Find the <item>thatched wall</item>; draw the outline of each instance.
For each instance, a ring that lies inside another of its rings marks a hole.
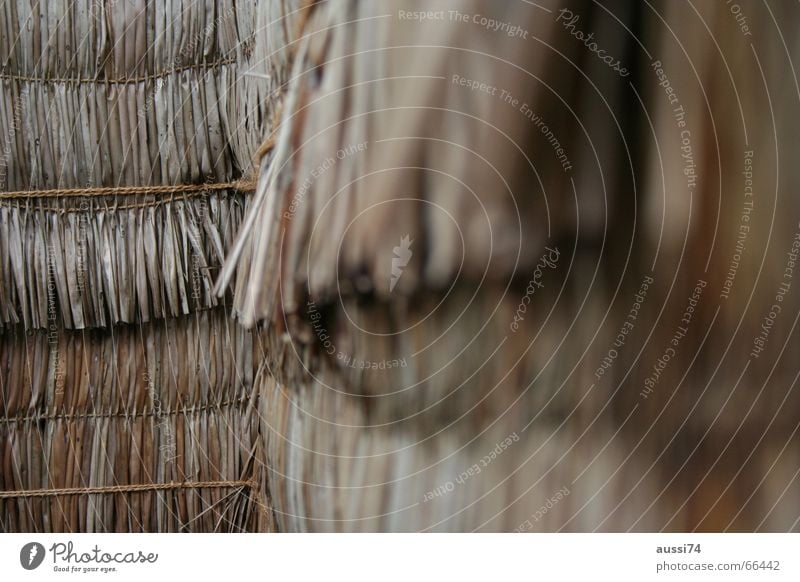
[[[4,333],[0,365],[0,443],[0,491],[0,528],[5,531],[231,531],[271,529],[271,517],[262,488],[263,451],[258,440],[257,395],[254,380],[254,363],[263,357],[253,335],[233,323],[223,308],[180,318],[170,318],[144,325],[120,325],[111,330],[34,332],[28,335],[19,330]]]
[[[798,87],[787,71],[798,58],[797,48],[779,41],[797,8],[748,5],[748,38],[726,6],[708,2],[691,9],[679,3],[571,3],[573,29],[558,20],[557,2],[526,3],[438,2],[318,2],[299,41],[273,157],[263,166],[251,208],[221,282],[235,282],[234,308],[245,325],[264,320],[283,339],[281,368],[262,368],[266,449],[279,524],[289,530],[383,529],[516,530],[565,485],[573,494],[521,529],[614,530],[790,530],[800,525],[796,409],[797,295],[782,296],[783,315],[769,323],[769,349],[751,355],[785,274],[798,225],[797,174],[784,152],[796,152]],[[522,438],[502,461],[458,484],[459,477],[515,430]],[[626,77],[609,67],[571,33],[589,32],[628,67]],[[450,9],[520,26],[533,41],[451,17]],[[542,119],[568,154],[571,168],[561,166]],[[740,243],[743,208],[756,196],[743,251]],[[536,268],[550,247],[561,252],[557,266]],[[672,103],[654,62],[659,60],[680,103]],[[442,18],[402,19],[399,12],[442,11]],[[463,86],[453,76],[499,88],[497,94]],[[454,489],[425,501],[425,494],[454,481]],[[502,102],[501,88],[518,100]],[[747,170],[757,177],[748,192]]]
[[[798,227],[797,173],[787,155],[796,152],[798,84],[789,71],[799,56],[786,24],[797,19],[796,7],[740,2],[749,19],[747,34],[725,4],[657,2],[486,2],[467,0],[372,2],[352,0],[186,3],[168,14],[163,3],[5,3],[0,18],[0,139],[0,385],[3,530],[318,531],[361,530],[796,530],[800,524],[796,372],[798,298],[789,269]],[[608,65],[576,32],[589,33],[620,65]],[[423,21],[402,14],[442,13]]]
[[[261,341],[232,322],[227,298],[214,295],[212,286],[245,212],[255,159],[259,159],[279,106],[290,47],[301,15],[298,2],[248,4],[229,2],[27,2],[6,2],[0,10],[0,141],[0,395],[0,529],[4,531],[271,531],[274,526],[267,490],[257,416],[258,398],[253,376],[265,355]]]

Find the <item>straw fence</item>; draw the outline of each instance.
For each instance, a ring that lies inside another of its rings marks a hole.
[[[253,184],[253,163],[272,126],[297,18],[297,3],[178,3],[81,0],[45,2],[4,2],[0,20],[0,346],[0,527],[4,531],[265,531],[275,529],[264,476],[263,449],[259,440],[255,372],[265,355],[261,339],[232,322],[228,298],[215,296],[213,284],[243,218]]]

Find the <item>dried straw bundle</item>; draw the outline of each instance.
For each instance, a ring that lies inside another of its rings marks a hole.
[[[252,334],[233,324],[224,308],[137,326],[119,325],[107,331],[7,332],[1,337],[0,364],[0,443],[0,528],[4,531],[231,531],[271,529],[272,519],[264,500],[260,473],[263,460],[258,434],[257,397],[253,381],[254,363],[262,357]]]
[[[271,342],[269,352],[283,354],[278,363],[267,362],[258,377],[268,396],[262,405],[272,498],[283,530],[365,529],[511,529],[539,507],[543,491],[565,487],[563,468],[544,474],[540,464],[569,450],[569,438],[582,432],[569,424],[543,452],[539,447],[541,436],[559,428],[577,401],[598,403],[578,414],[583,418],[603,407],[602,394],[585,401],[578,385],[563,382],[570,371],[549,362],[570,320],[550,310],[558,296],[577,293],[585,279],[566,284],[552,264],[546,290],[537,293],[537,311],[527,314],[523,331],[508,332],[528,281],[520,279],[534,270],[544,246],[571,233],[570,198],[555,196],[545,201],[542,189],[567,190],[569,182],[562,167],[544,162],[538,173],[531,172],[531,159],[553,156],[552,144],[519,121],[519,112],[476,99],[449,77],[453,72],[503,87],[537,105],[537,112],[557,126],[563,149],[574,143],[572,164],[592,155],[590,148],[573,138],[576,126],[558,111],[559,95],[572,95],[577,70],[558,69],[538,51],[519,52],[518,40],[467,27],[397,22],[397,10],[452,9],[453,5],[330,3],[316,5],[299,44],[273,156],[264,166],[248,218],[221,282],[230,280],[234,263],[238,269],[234,305],[245,325],[264,318],[271,329],[287,330],[290,342]],[[456,477],[479,451],[491,448],[513,431],[520,441],[504,461],[428,512],[423,494]],[[578,51],[532,8],[513,2],[493,10],[492,17],[519,24],[578,59]],[[424,260],[408,264],[392,296],[390,286],[392,249],[407,234]],[[554,515],[540,526],[586,529],[593,515],[614,507],[613,488],[573,523]],[[624,456],[620,447],[580,449],[581,459],[605,452],[609,463]],[[580,220],[589,223],[589,237],[598,232],[598,214],[582,205]],[[571,240],[549,252],[551,261],[570,261]],[[493,477],[530,458],[513,479],[493,483]],[[599,443],[615,430],[606,421],[592,431]],[[548,411],[538,424],[525,431],[529,415],[543,407]],[[440,38],[452,51],[428,51],[431,37]],[[624,508],[637,516],[643,508],[638,494]],[[457,6],[468,14],[484,7],[468,1]],[[520,64],[516,67],[491,66],[504,56]],[[609,131],[608,122],[591,127],[594,136]],[[603,150],[604,162],[613,166],[614,149]],[[611,526],[621,528],[627,518],[622,511]],[[535,77],[545,77],[554,89],[549,93]],[[555,329],[536,334],[548,320]],[[316,348],[316,357],[307,357],[308,345]],[[579,173],[575,179],[589,181],[594,177]]]
[[[565,485],[578,493],[528,529],[788,530],[800,526],[795,374],[789,355],[800,348],[791,314],[771,325],[772,359],[749,356],[766,308],[773,302],[797,226],[787,218],[799,213],[798,200],[777,196],[779,151],[795,151],[797,89],[784,73],[787,59],[800,60],[774,41],[776,23],[790,21],[796,9],[762,10],[750,19],[751,30],[770,41],[755,59],[724,6],[703,5],[688,24],[684,7],[669,3],[615,5],[614,11],[584,2],[570,7],[611,53],[627,60],[632,77],[622,80],[550,16],[517,2],[488,7],[470,2],[381,4],[354,1],[316,3],[297,50],[273,157],[263,165],[258,188],[221,282],[235,281],[234,307],[245,325],[264,320],[270,329],[270,359],[259,373],[271,491],[282,530],[372,529],[514,529]],[[460,22],[402,23],[397,12],[440,9],[482,14],[526,27],[554,51],[484,33]],[[750,234],[731,296],[720,296],[740,235],[742,160],[745,150],[757,151],[752,170],[763,177],[760,210],[749,217]],[[507,90],[545,118],[575,167],[565,176],[537,122],[453,81],[453,74]],[[459,476],[515,429],[522,437],[502,463],[429,502],[424,495]],[[560,250],[562,257],[515,331],[509,328],[547,244]],[[694,149],[689,169],[674,110],[653,70],[660,58],[685,109]],[[415,253],[393,290],[393,251],[407,235]],[[630,335],[615,345],[644,281],[651,280]],[[782,125],[763,123],[765,98]],[[678,346],[668,366],[659,362],[675,340]],[[364,362],[385,363],[385,369],[361,369]],[[485,58],[484,53],[505,57],[512,65]],[[671,34],[688,26],[680,45]],[[797,314],[795,294],[785,312]],[[694,187],[691,170],[704,171]],[[408,367],[386,364],[406,357]],[[503,131],[500,138],[480,122]],[[431,46],[434,37],[448,50]]]
[[[337,276],[354,286],[357,278],[381,299],[387,299],[390,272],[384,257],[404,234],[429,250],[425,270],[409,264],[400,291],[407,295],[422,289],[444,290],[459,276],[475,281],[503,279],[534,262],[533,253],[519,253],[519,247],[538,248],[544,243],[551,212],[553,220],[552,238],[559,235],[564,202],[556,196],[548,209],[542,188],[568,185],[566,173],[558,164],[537,164],[538,174],[531,171],[534,156],[552,156],[552,145],[519,122],[519,111],[471,99],[469,90],[450,80],[452,72],[516,90],[542,107],[536,110],[545,117],[560,101],[554,91],[569,95],[577,70],[554,70],[542,51],[520,52],[519,38],[499,37],[488,30],[436,22],[405,22],[397,18],[398,12],[454,8],[453,2],[362,2],[354,1],[316,3],[297,44],[293,69],[287,89],[274,156],[263,167],[249,222],[221,280],[223,286],[232,279],[233,264],[240,269],[234,306],[245,325],[300,309],[307,289],[316,302],[332,301],[338,290]],[[567,54],[578,53],[555,29],[555,25],[521,2],[493,8],[496,16],[521,25]],[[482,10],[481,1],[458,2],[456,7],[468,13]],[[575,129],[573,122],[557,136],[565,149]],[[504,58],[522,62],[516,68],[496,66]],[[429,51],[431,37],[451,48]],[[552,85],[550,92],[535,80],[543,74]],[[493,230],[496,236],[492,248],[483,244]],[[548,121],[558,124],[561,120],[553,114]],[[493,147],[496,138],[508,147]]]
[[[60,320],[67,329],[81,329],[173,317],[217,305],[218,301],[213,291],[213,279],[240,224],[244,206],[244,195],[224,191],[220,193],[191,193],[188,197],[164,195],[145,201],[135,202],[123,197],[114,198],[46,201],[37,198],[0,205],[0,323],[7,326],[21,323],[27,329],[43,329]]]

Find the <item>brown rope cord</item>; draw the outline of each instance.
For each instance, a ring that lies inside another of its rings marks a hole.
[[[45,84],[50,83],[89,84],[99,85],[106,84],[132,84],[155,80],[177,73],[189,70],[198,70],[202,71],[236,63],[236,58],[227,57],[207,62],[189,64],[159,71],[151,74],[137,77],[124,77],[107,79],[101,78],[68,77],[54,78],[16,74],[12,73],[0,72],[0,79],[20,81]]]
[[[168,194],[213,191],[231,189],[249,193],[255,189],[256,182],[248,180],[240,180],[231,182],[219,183],[187,184],[175,185],[140,186],[104,187],[36,190],[0,192],[0,199],[80,197],[156,194]]]
[[[112,212],[136,209],[153,208],[167,203],[186,202],[200,196],[208,195],[209,191],[199,191],[166,198],[158,198],[140,203],[119,205],[115,203],[101,209],[92,209],[93,211]],[[54,212],[59,214],[80,213],[86,213],[89,209],[80,207],[80,206],[68,208],[50,205],[36,207],[32,209],[38,211]],[[13,208],[24,209],[26,205],[24,202],[0,202],[0,207],[9,207]],[[249,191],[243,191],[249,194]]]
[[[242,398],[197,406],[183,407],[167,411],[163,411],[159,414],[151,410],[132,413],[119,412],[99,413],[81,413],[77,412],[60,414],[42,414],[36,415],[0,417],[0,425],[6,424],[38,422],[52,420],[65,420],[69,421],[91,419],[132,419],[158,417],[189,416],[211,411],[218,411],[222,413],[223,409],[246,405],[251,402],[251,397],[247,396]]]
[[[106,494],[179,489],[204,489],[250,487],[254,488],[257,484],[252,480],[233,480],[229,481],[174,482],[106,486],[40,489],[23,490],[11,491],[0,491],[0,498],[16,498],[47,497],[92,494]]]
[[[275,133],[277,130],[277,124],[274,124],[275,128],[266,141],[259,147],[254,156],[254,167],[257,168],[259,167],[264,156],[274,149],[276,144]]]

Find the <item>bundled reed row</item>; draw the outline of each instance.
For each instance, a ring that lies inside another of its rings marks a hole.
[[[657,481],[654,475],[632,494],[618,510],[614,511],[632,475],[639,475],[643,466],[636,460],[613,474],[608,468],[621,466],[627,453],[621,443],[613,441],[614,432],[607,424],[595,431],[584,447],[572,447],[583,431],[577,422],[560,429],[557,418],[521,431],[521,419],[512,416],[466,439],[459,428],[446,429],[423,444],[413,433],[371,424],[358,399],[330,390],[320,382],[301,387],[283,388],[267,375],[260,376],[264,393],[262,410],[273,505],[280,531],[441,531],[588,531],[602,523],[604,529],[625,530],[646,508],[650,500],[647,489]],[[574,485],[576,473],[571,463],[588,469]],[[652,527],[652,520],[646,519],[640,528]],[[608,485],[597,492],[597,482]]]
[[[244,207],[244,194],[226,191],[207,193],[200,191],[182,195],[163,194],[143,200],[129,197],[47,200],[43,199],[15,200],[0,207],[0,323],[8,327],[20,323],[27,329],[44,329],[59,321],[66,329],[82,329],[178,316],[217,305],[218,301],[213,291],[213,281],[241,221]]]
[[[232,323],[224,308],[137,326],[117,325],[110,330],[37,332],[31,335],[6,331],[1,352],[0,445],[2,527],[4,531],[232,531],[270,528],[269,515],[255,487],[258,468],[263,462],[258,438],[257,399],[253,380],[254,364],[261,356],[253,335]]]
[[[621,326],[639,289],[627,284],[609,313],[599,293],[573,314],[560,309],[557,299],[587,292],[585,278],[563,280],[554,272],[516,333],[509,333],[517,305],[503,300],[493,318],[482,319],[493,307],[482,293],[464,310],[469,298],[455,292],[435,311],[432,298],[407,307],[343,303],[348,317],[375,325],[390,336],[382,341],[352,333],[334,314],[323,320],[325,328],[311,327],[312,358],[299,337],[276,363],[266,362],[258,374],[262,425],[272,502],[281,531],[555,531],[690,529],[792,530],[799,509],[792,491],[800,451],[794,442],[796,387],[788,359],[770,374],[759,364],[742,380],[738,366],[692,368],[692,359],[719,358],[716,346],[702,346],[695,332],[660,375],[657,389],[643,399],[641,393],[670,340],[664,332],[649,344],[616,345],[618,329],[600,323],[605,319]],[[653,284],[636,322],[637,340],[658,324],[659,309],[667,321],[680,321],[683,307],[671,306],[666,288]],[[540,511],[552,496],[565,489],[571,493],[552,510]],[[513,441],[499,456],[491,454],[510,434]],[[787,354],[800,349],[797,338],[788,337]],[[590,260],[578,253],[575,259],[587,273]],[[748,353],[737,347],[731,359],[745,360]],[[607,372],[603,367],[612,348],[616,358]],[[785,325],[775,331],[783,341],[790,329]],[[286,373],[287,362],[306,373]],[[693,324],[704,333],[708,323],[700,320]],[[458,320],[457,333],[442,332]],[[324,344],[328,342],[336,348],[332,355]]]
[[[518,334],[508,334],[515,310],[510,299],[502,302],[493,318],[482,319],[492,309],[483,293],[469,304],[469,298],[454,292],[438,310],[423,300],[400,315],[382,306],[344,305],[349,316],[381,325],[391,338],[379,342],[363,336],[348,344],[349,333],[330,334],[337,353],[329,355],[321,348],[307,376],[284,384],[272,366],[265,364],[257,376],[271,499],[280,531],[509,531],[520,529],[583,531],[596,527],[603,517],[609,529],[624,529],[647,508],[649,487],[641,487],[613,513],[627,481],[641,472],[641,458],[620,468],[627,452],[622,441],[615,439],[612,414],[602,414],[606,393],[589,391],[580,382],[568,382],[570,359],[558,359],[560,338],[553,335],[566,327],[562,314],[548,313],[557,292],[539,299],[543,313],[532,314]],[[559,509],[534,516],[553,495],[559,495]],[[417,324],[412,332],[391,334],[390,320],[396,325]],[[537,339],[534,350],[530,342],[549,314],[553,320]],[[457,333],[441,333],[460,314]],[[592,498],[598,481],[609,485]],[[558,289],[563,282],[554,277],[551,289]],[[654,527],[650,517],[640,527]],[[436,352],[424,348],[434,341]]]

